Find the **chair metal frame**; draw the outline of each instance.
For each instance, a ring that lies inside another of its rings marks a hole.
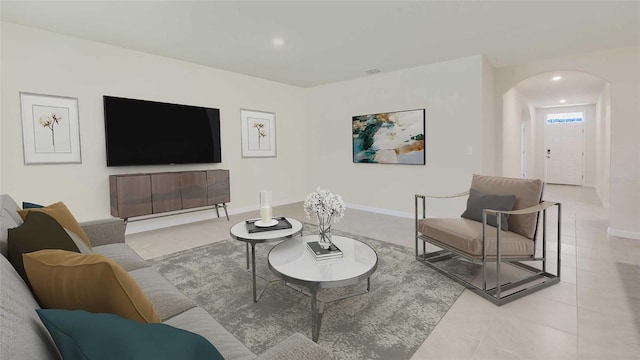
[[[457,249],[425,235],[419,232],[419,221],[426,218],[426,198],[438,198],[442,199],[462,197],[469,194],[469,190],[461,193],[448,196],[441,196],[415,195],[415,255],[417,260],[459,283],[477,294],[499,306],[507,303],[560,282],[561,262],[561,203],[540,200],[539,204],[528,208],[510,211],[503,211],[484,209],[482,219],[482,254],[481,258],[471,256]],[[500,234],[502,227],[500,214],[507,214],[511,216],[523,215],[537,212],[535,230],[533,238],[534,244],[534,250],[532,256],[505,256],[501,255]],[[435,265],[439,261],[455,257],[461,257],[474,263],[482,263],[482,287],[477,286]],[[547,244],[546,239],[547,217],[546,210],[553,206],[558,206],[557,225],[557,255],[556,274],[547,273],[546,256]],[[497,224],[496,231],[496,256],[487,256],[485,242],[487,231],[487,215],[496,215]],[[501,262],[508,263],[516,267],[528,271],[530,275],[520,280],[513,282],[501,283]],[[487,289],[487,263],[496,262],[496,286]],[[535,257],[538,226],[540,218],[542,212],[542,257]],[[520,261],[542,261],[542,270],[520,262]],[[426,242],[430,243],[443,250],[426,253]],[[505,293],[515,288],[534,282],[532,285],[513,292]],[[422,201],[422,217],[419,217],[419,201]],[[419,253],[419,241],[422,241],[422,254]]]

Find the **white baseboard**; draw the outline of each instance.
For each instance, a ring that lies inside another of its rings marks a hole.
[[[199,210],[187,213],[182,213],[164,214],[160,216],[140,219],[130,219],[127,224],[125,234],[127,235],[181,225],[200,221],[209,220],[217,218],[215,211],[215,209],[207,209],[205,210]],[[219,209],[221,218],[225,218],[224,209]]]
[[[640,232],[635,232],[623,230],[615,229],[614,229],[610,227],[608,229],[608,235],[613,236],[627,238],[636,240],[640,240]]]
[[[347,209],[353,209],[365,211],[375,213],[393,216],[407,218],[414,218],[414,213],[408,212],[404,212],[379,208],[372,207],[363,205],[353,204],[345,204]]]
[[[127,235],[181,225],[202,221],[217,219],[215,209],[204,209],[188,212],[183,212],[169,213],[161,215],[135,219],[128,221],[125,234]],[[355,204],[345,204],[348,209],[355,209],[369,212],[405,218],[414,218],[414,213],[404,212]],[[251,212],[259,210],[259,205],[240,208],[228,208],[229,216],[233,215]],[[302,202],[304,199],[291,199],[274,203],[274,207],[279,206]],[[226,219],[223,209],[219,209],[220,215],[220,219]]]
[[[185,212],[177,212],[135,219],[130,220],[127,224],[125,233],[126,235],[160,229],[175,226],[187,224],[202,221],[217,219],[215,208],[209,208],[205,209]],[[239,208],[233,208],[226,207],[230,216],[259,210],[259,205],[257,204],[254,206]],[[288,205],[292,203],[301,202],[300,198],[293,200],[287,200],[274,203],[274,206]],[[226,220],[224,209],[219,208],[220,218]]]

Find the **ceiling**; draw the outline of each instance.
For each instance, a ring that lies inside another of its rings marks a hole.
[[[591,104],[595,104],[603,90],[606,83],[603,79],[584,72],[570,71],[555,71],[536,75],[525,80],[516,85],[516,89],[535,107],[546,107],[567,106]],[[561,76],[562,79],[555,81],[551,79],[555,76]]]
[[[568,55],[619,47],[640,45],[640,2],[586,1],[472,1],[458,2],[412,1],[295,1],[238,1],[232,2],[210,1],[0,1],[1,20],[136,50],[302,87],[309,87],[367,76],[365,70],[376,69],[386,72],[481,54],[496,67],[501,67]],[[524,94],[556,100],[561,94],[553,94],[544,78],[520,85]],[[594,83],[578,77],[566,77],[565,85],[573,83],[591,87]],[[279,37],[285,41],[282,46],[273,45],[272,39]]]

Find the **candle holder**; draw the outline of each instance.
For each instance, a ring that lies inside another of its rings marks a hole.
[[[272,212],[272,195],[271,191],[264,190],[260,192],[260,221],[255,222],[256,226],[272,226],[276,225],[279,221],[273,219]]]

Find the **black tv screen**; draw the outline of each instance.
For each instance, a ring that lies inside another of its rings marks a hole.
[[[153,165],[176,164],[221,163],[220,128],[219,109],[114,97],[103,96],[107,160],[107,166]]]

